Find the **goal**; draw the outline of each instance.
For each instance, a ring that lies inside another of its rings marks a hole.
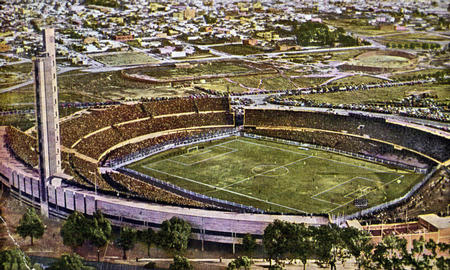
[[[187,153],[189,153],[193,152],[198,151],[198,146],[193,146],[195,147],[191,147],[187,149]]]

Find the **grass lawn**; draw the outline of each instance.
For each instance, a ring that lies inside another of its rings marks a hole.
[[[446,38],[441,36],[424,33],[405,33],[401,34],[395,35],[391,35],[384,37],[384,39],[389,40],[401,41],[406,40],[416,40],[435,41],[439,41],[450,40],[450,38]]]
[[[24,63],[20,64],[0,66],[0,89],[6,88],[26,81],[31,79],[32,77],[32,64],[30,63]]]
[[[370,207],[399,197],[409,190],[423,176],[409,172],[397,170],[380,165],[331,153],[306,149],[284,144],[239,137],[225,139],[199,145],[199,150],[188,152],[183,149],[176,149],[150,157],[129,166],[130,168],[190,190],[210,196],[252,206],[270,211],[297,213],[301,212],[314,213],[350,213],[356,211],[352,200],[363,196],[369,200]]]
[[[130,70],[129,73],[138,73],[145,74],[152,77],[162,79],[173,79],[186,77],[201,76],[213,75],[222,74],[238,74],[251,72],[256,70],[255,69],[241,62],[227,61],[229,62],[219,61],[214,62],[193,64],[191,67],[176,68],[172,66],[168,67],[157,67],[139,68]]]
[[[216,46],[212,47],[212,48],[218,51],[234,55],[248,55],[264,53],[264,51],[256,47],[240,44],[233,44],[231,45]]]
[[[379,30],[376,26],[368,25],[367,20],[365,19],[340,19],[336,20],[327,20],[323,22],[330,25],[331,25],[335,27],[342,27],[347,31],[349,31],[358,34],[368,36],[375,36],[389,34],[393,33],[397,33],[397,31],[393,30]]]
[[[225,79],[218,79],[208,80],[204,83],[200,84],[195,84],[203,88],[222,92],[228,92],[228,91],[237,93],[240,92],[245,92],[249,90],[245,88],[240,86],[236,81],[237,78],[233,78],[233,82],[231,82]]]
[[[126,53],[121,53],[105,55],[91,56],[91,58],[104,64],[112,66],[131,65],[145,64],[154,63],[158,61],[144,53],[140,52],[124,52]]]
[[[450,101],[450,91],[448,91],[448,85],[434,84],[423,84],[425,85],[401,86],[397,87],[379,88],[364,90],[344,92],[339,92],[315,94],[291,96],[290,98],[297,99],[304,99],[313,100],[319,103],[344,104],[361,104],[379,102],[399,100],[413,94],[426,93],[424,92],[439,96],[434,100],[441,101]]]
[[[353,85],[364,84],[379,83],[386,82],[385,80],[369,76],[366,76],[356,75],[354,76],[344,77],[344,78],[333,81],[330,85],[340,85],[338,84],[347,85]]]

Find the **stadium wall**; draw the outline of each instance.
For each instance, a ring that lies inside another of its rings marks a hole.
[[[175,216],[182,218],[191,224],[193,233],[191,238],[196,240],[232,244],[239,244],[245,234],[249,233],[261,240],[265,227],[276,219],[299,223],[304,223],[312,225],[321,225],[330,223],[328,216],[277,215],[242,213],[171,206],[164,206],[157,204],[141,202],[117,197],[104,195],[70,186],[63,185],[59,187],[51,186],[47,187],[49,202],[49,213],[52,217],[64,219],[74,211],[78,211],[91,216],[96,210],[100,210],[117,226],[125,225],[139,228],[150,227],[157,229],[161,226],[162,222]],[[0,181],[5,187],[9,188],[11,196],[29,206],[40,210],[40,193],[39,178],[26,171],[20,171],[9,165],[7,160],[0,164]]]

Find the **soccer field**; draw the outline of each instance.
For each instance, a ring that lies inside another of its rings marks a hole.
[[[355,198],[368,198],[369,207],[400,197],[424,176],[337,154],[278,143],[240,137],[234,137],[198,145],[198,149],[192,147],[178,148],[150,157],[128,166],[132,169],[148,175],[171,183],[186,189],[213,197],[259,208],[264,210],[288,213],[319,213],[348,214],[359,210],[352,204]]]

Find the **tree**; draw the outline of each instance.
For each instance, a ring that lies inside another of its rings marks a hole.
[[[30,258],[24,254],[21,250],[17,249],[12,249],[10,250],[6,250],[0,251],[0,270],[7,270],[11,269],[24,270],[31,269],[38,270],[42,270],[42,268],[37,264],[32,265]]]
[[[374,247],[371,243],[371,237],[369,232],[350,227],[348,228],[344,228],[341,234],[341,236],[344,242],[346,247],[350,253],[355,259],[358,265],[359,270],[362,266],[366,268],[370,268],[371,261],[372,251]]]
[[[403,269],[403,265],[405,261],[405,256],[407,255],[406,246],[406,239],[399,238],[393,235],[388,235],[377,245],[373,254],[373,259],[377,264],[378,267],[384,269]]]
[[[140,231],[138,232],[139,240],[147,245],[147,254],[149,258],[150,256],[150,248],[152,244],[156,243],[156,233],[150,228],[145,229],[147,230]]]
[[[251,257],[252,254],[256,248],[256,240],[251,236],[253,235],[246,233],[243,238],[242,247],[243,251]]]
[[[127,257],[126,252],[127,251],[133,248],[137,240],[137,231],[134,229],[127,227],[122,227],[120,233],[119,237],[116,240],[116,245],[123,250],[123,259],[127,261]]]
[[[227,269],[228,270],[234,270],[244,268],[242,269],[249,270],[252,264],[253,263],[251,259],[245,256],[241,257],[237,257],[239,258],[233,260],[228,264]]]
[[[288,251],[293,258],[299,258],[302,262],[304,267],[302,268],[306,269],[307,259],[313,255],[312,236],[312,232],[310,228],[306,226],[302,223],[303,224],[292,224],[288,238]]]
[[[313,236],[314,240],[315,254],[317,258],[317,263],[320,265],[327,264],[325,265],[330,265],[331,269],[336,269],[336,263],[339,259],[343,264],[349,256],[346,249],[345,250],[345,245],[340,234],[341,232],[340,228],[334,224],[329,225],[324,225],[317,228],[313,229]]]
[[[47,269],[52,270],[91,270],[96,269],[93,267],[85,266],[82,259],[79,255],[75,254],[64,254]]]
[[[264,231],[263,240],[263,244],[267,254],[270,261],[270,266],[273,258],[278,266],[279,261],[284,255],[287,251],[288,243],[287,234],[289,223],[284,221],[276,220],[267,226]]]
[[[158,234],[158,238],[160,246],[165,250],[170,253],[175,254],[179,254],[183,252],[187,249],[188,243],[189,238],[191,233],[191,227],[189,223],[177,217],[172,217],[171,219],[163,222],[161,229]]]
[[[19,235],[23,238],[25,238],[29,236],[31,241],[31,245],[33,245],[33,239],[36,238],[41,238],[43,235],[45,230],[45,226],[39,216],[35,211],[34,208],[28,208],[28,209],[23,215],[19,222],[19,225],[16,230]]]
[[[64,223],[61,228],[60,233],[63,239],[63,245],[70,246],[73,250],[78,247],[82,246],[86,239],[88,239],[89,233],[89,222],[85,216],[82,213],[75,211],[68,218]]]
[[[112,233],[112,229],[110,221],[104,217],[100,210],[97,210],[93,215],[93,219],[89,222],[88,235],[88,239],[93,245],[97,247],[97,260],[100,261],[100,248],[104,247],[108,242],[111,238]]]
[[[177,255],[175,255],[174,258],[174,262],[169,266],[169,270],[192,270],[194,269],[187,258]]]

